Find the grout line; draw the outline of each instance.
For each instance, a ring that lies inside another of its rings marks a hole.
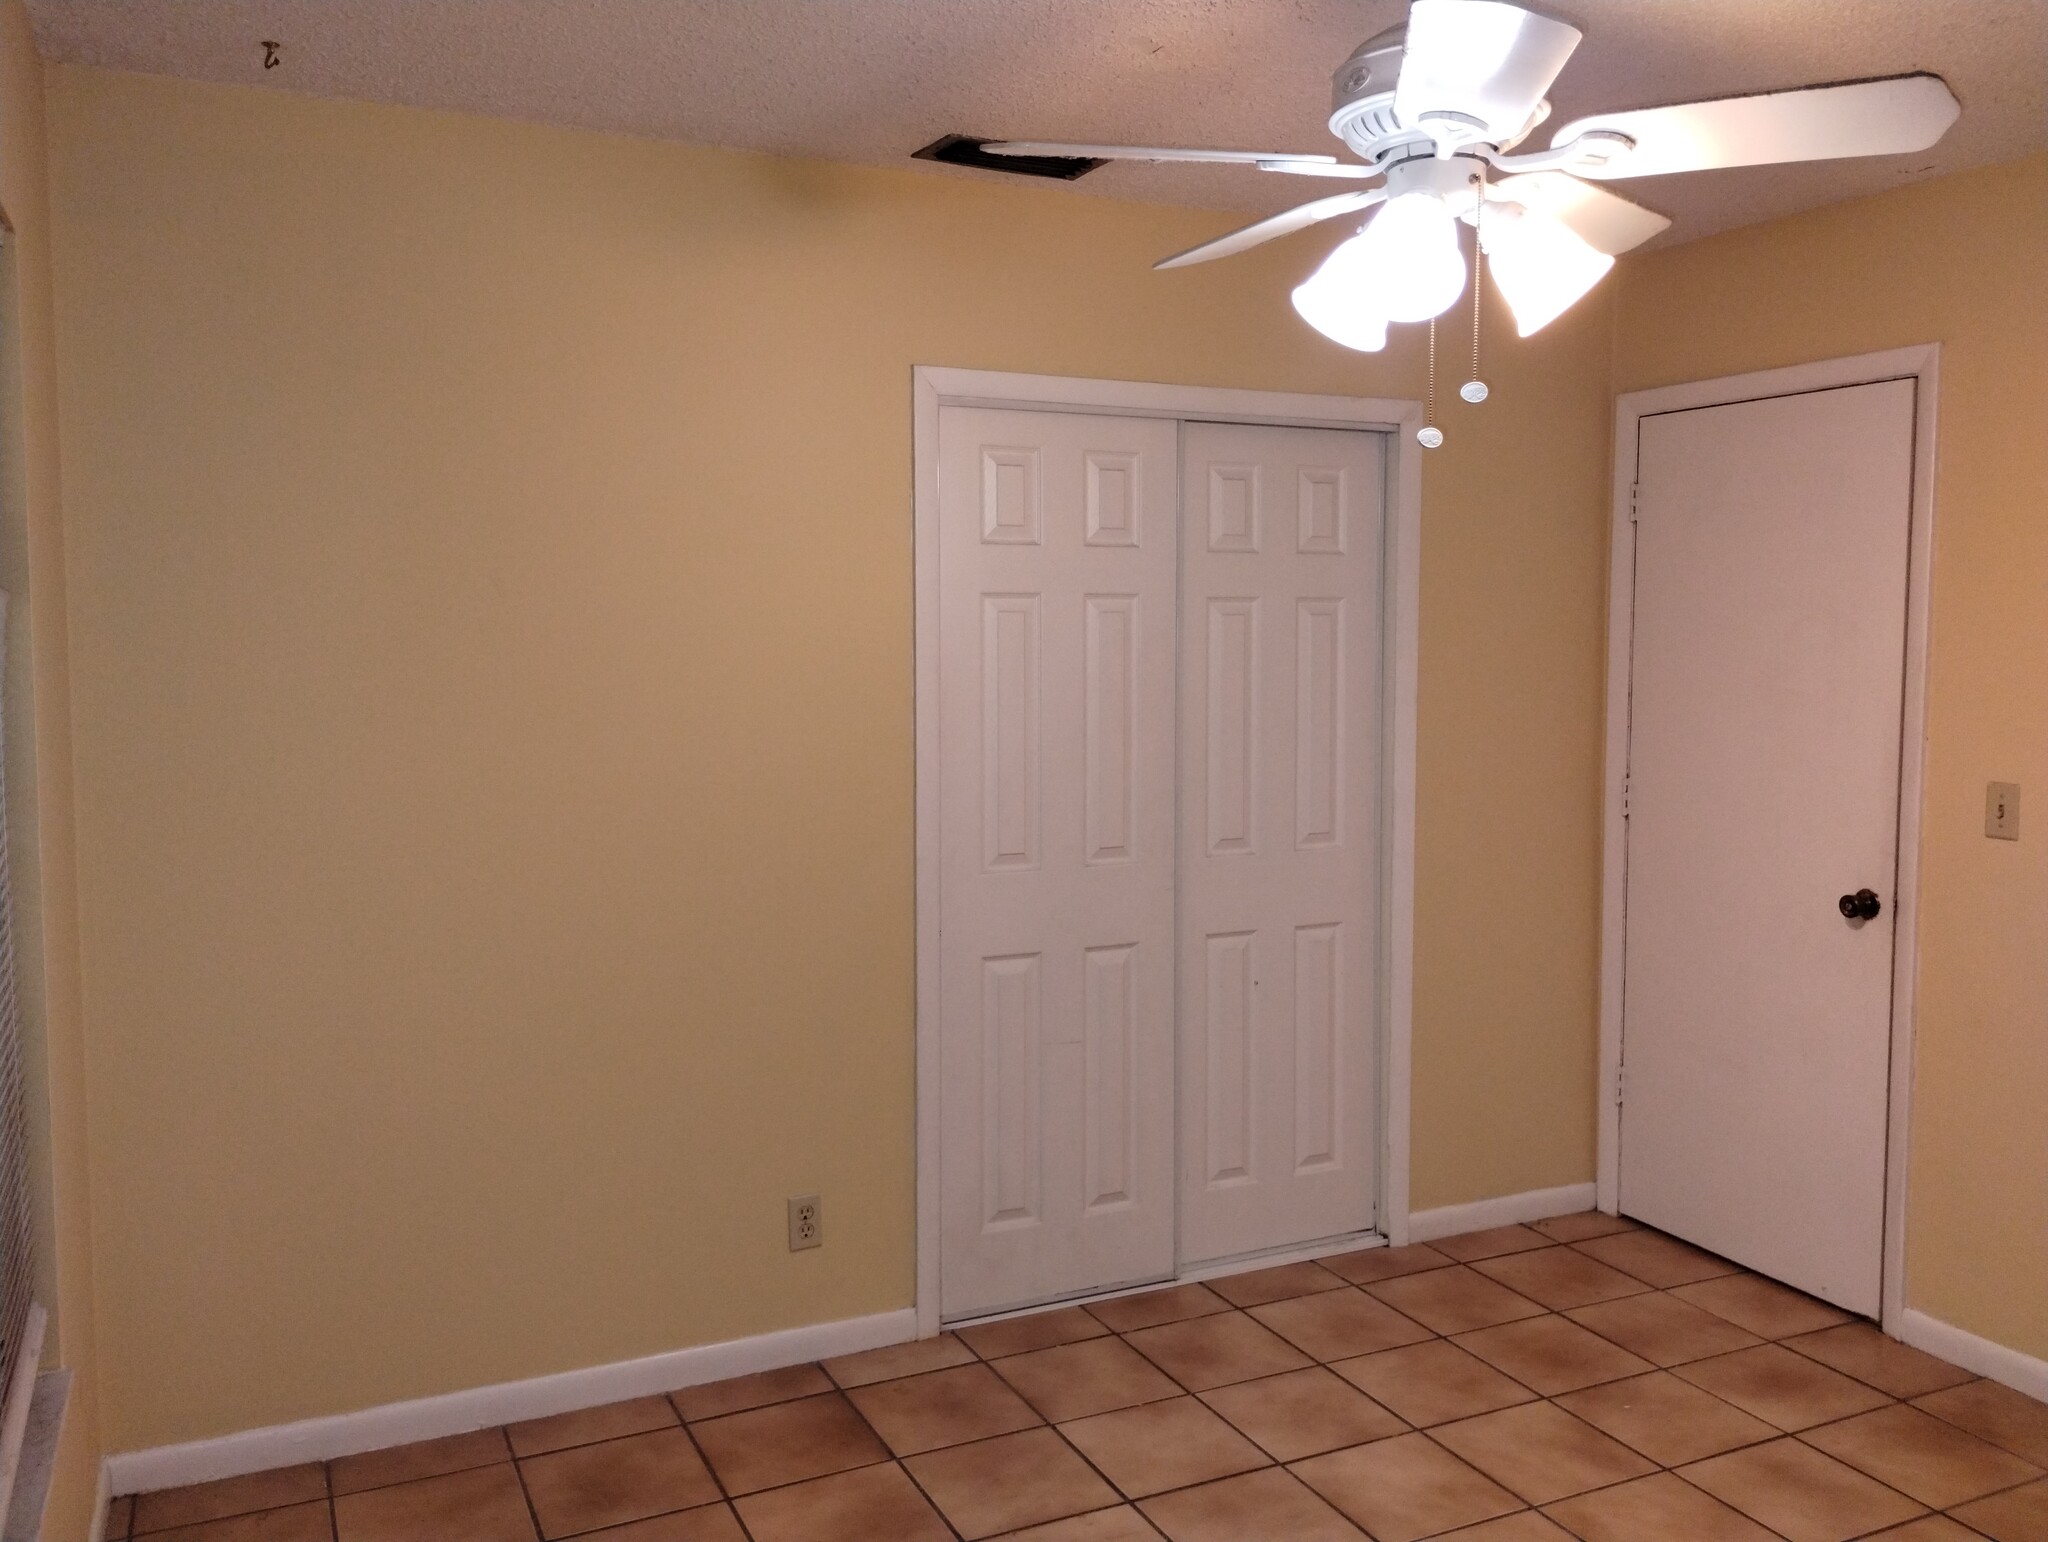
[[[920,1495],[948,1532],[954,1542],[959,1542],[960,1534],[958,1529],[935,1498],[919,1481],[903,1459],[895,1454],[893,1449],[881,1433],[867,1417],[864,1411],[846,1393],[846,1389],[840,1389],[839,1395],[888,1456],[889,1463],[897,1469]],[[974,1353],[972,1346],[960,1341],[970,1354]],[[969,1363],[980,1363],[977,1355],[975,1361]],[[870,1383],[866,1385],[879,1385],[884,1383]],[[948,1446],[937,1449],[953,1449]],[[892,1378],[884,1378],[885,1382]],[[908,1378],[893,1378],[899,1380]],[[751,1537],[751,1531],[747,1534]]]
[[[722,1503],[747,1542],[753,1542],[753,1532],[739,1512],[724,1480],[703,1449],[690,1425],[690,1421],[684,1417],[672,1393],[663,1395],[676,1416],[688,1442],[711,1479]],[[761,1406],[780,1406],[775,1403]]]

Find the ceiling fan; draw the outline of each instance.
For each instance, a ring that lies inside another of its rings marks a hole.
[[[1174,269],[1225,257],[1320,222],[1382,207],[1292,292],[1294,307],[1317,331],[1354,350],[1384,348],[1388,324],[1433,321],[1463,294],[1468,273],[1457,222],[1475,227],[1475,261],[1483,255],[1523,337],[1537,331],[1590,291],[1620,255],[1662,231],[1671,221],[1595,183],[1687,171],[1918,151],[1936,143],[1961,112],[1943,79],[1925,72],[1581,117],[1555,130],[1544,150],[1517,149],[1551,114],[1546,94],[1583,36],[1577,28],[1500,0],[1413,0],[1406,24],[1366,41],[1335,72],[1330,130],[1357,156],[1004,141],[981,146],[994,155],[1238,164],[1270,172],[1377,184],[1322,196],[1170,257],[1154,266]],[[1486,388],[1475,379],[1463,389],[1467,400],[1483,400]],[[1425,445],[1442,442],[1433,425],[1422,432]]]

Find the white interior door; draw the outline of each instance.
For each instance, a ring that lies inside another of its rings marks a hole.
[[[1640,423],[1630,724],[1619,1198],[1624,1212],[1849,1309],[1875,1316],[1880,1306],[1900,759],[1915,385],[1899,380],[1657,415]],[[1874,920],[1845,919],[1837,899],[1867,887],[1884,905]]]
[[[1377,787],[1385,448],[1381,435],[1278,427],[1189,423],[1183,430],[1180,995],[1181,1259],[1201,1261],[1366,1229],[1374,1222]]]
[[[1174,1265],[1173,1123],[1174,692],[1177,427],[1172,421],[946,407],[940,416],[940,633],[941,1311],[949,1319],[1171,1274]]]

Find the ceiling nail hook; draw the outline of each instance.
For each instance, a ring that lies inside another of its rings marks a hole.
[[[279,67],[281,62],[280,53],[283,43],[272,40],[263,40],[260,45],[264,52],[263,67],[266,71]]]

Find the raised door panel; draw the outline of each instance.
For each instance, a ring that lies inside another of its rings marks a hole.
[[[1180,875],[1181,1259],[1195,1263],[1369,1229],[1375,1202],[1379,653],[1385,443],[1378,434],[1227,425],[1188,425],[1183,434],[1182,865]]]
[[[1167,1275],[1173,1268],[1174,645],[1178,475],[1175,424],[1142,419],[946,408],[940,416],[940,710],[941,1313],[951,1319]]]

